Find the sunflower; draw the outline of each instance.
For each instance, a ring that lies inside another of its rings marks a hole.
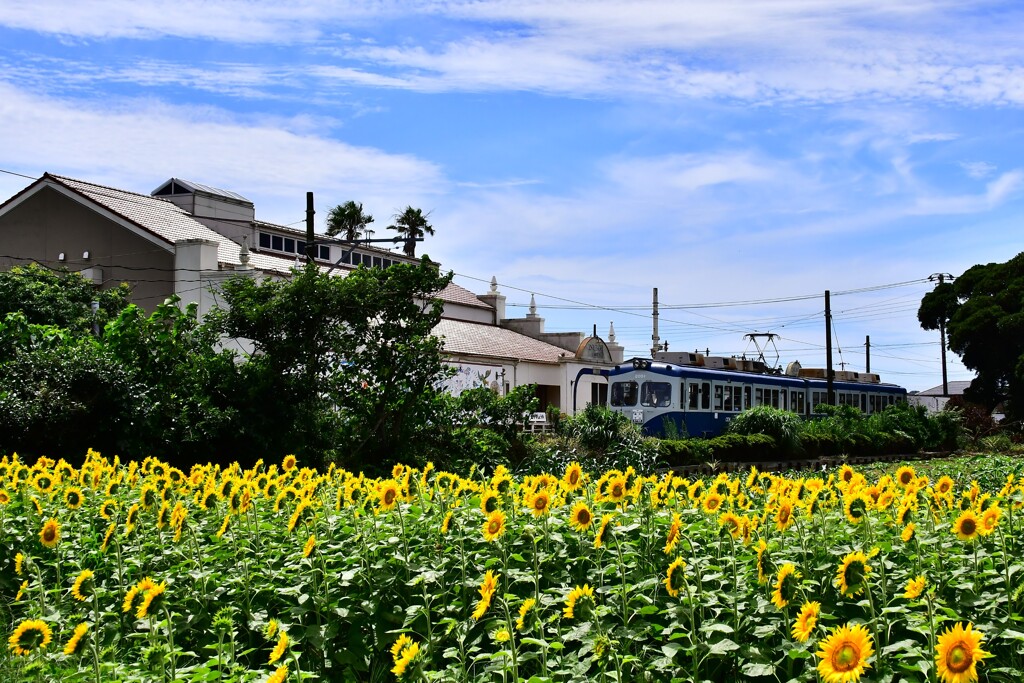
[[[478,621],[483,617],[490,605],[494,594],[497,588],[498,575],[494,574],[492,570],[487,570],[479,588],[480,598],[472,615],[473,619]]]
[[[954,481],[948,476],[943,475],[939,478],[936,483],[934,488],[937,493],[945,495],[946,494],[950,494],[954,488]]]
[[[402,633],[392,645],[390,650],[393,660],[397,660],[400,656],[402,650],[413,643],[412,639],[407,633]]]
[[[862,551],[855,551],[846,555],[841,563],[837,572],[836,584],[844,596],[851,597],[862,592],[866,586],[867,578],[871,571],[867,556]]]
[[[904,528],[901,534],[901,538],[904,542],[908,543],[915,538],[916,530],[916,526],[914,522],[909,522]]]
[[[7,505],[11,499],[10,495],[6,489],[0,487],[0,505]]]
[[[916,472],[913,467],[904,465],[898,468],[895,475],[895,480],[901,487],[905,489],[915,482],[917,478]]]
[[[526,498],[526,503],[535,517],[541,517],[549,512],[551,504],[551,497],[547,490],[541,489],[530,495]]]
[[[579,616],[584,617],[584,606],[593,604],[594,598],[594,591],[587,583],[582,586],[576,586],[567,596],[565,600],[565,606],[563,609],[563,616],[567,619],[573,619]],[[579,613],[577,616],[577,609],[579,609]]]
[[[777,575],[772,601],[779,609],[786,607],[796,596],[796,592],[802,575],[790,562],[781,567]]]
[[[125,529],[126,535],[131,533],[135,529],[140,511],[140,507],[138,503],[133,503],[130,508],[126,516],[125,525]]]
[[[980,525],[981,521],[971,508],[962,511],[953,524],[952,532],[962,541],[973,541],[980,535]]]
[[[848,484],[852,482],[855,478],[856,473],[854,469],[848,465],[843,464],[840,469],[839,474],[839,478],[844,484]]]
[[[792,635],[795,640],[799,642],[806,642],[810,637],[817,624],[817,622],[820,612],[820,603],[816,602],[805,602],[802,606],[798,615],[792,627]]]
[[[594,521],[593,513],[586,503],[581,500],[575,503],[572,508],[570,513],[569,520],[570,526],[580,532],[584,532],[592,526]]]
[[[712,491],[704,496],[701,506],[704,512],[709,515],[713,515],[718,514],[724,500],[722,496],[716,492]]]
[[[785,499],[778,506],[773,517],[778,531],[783,532],[787,530],[795,521],[793,513],[793,504],[791,500]]]
[[[34,477],[32,483],[35,488],[41,493],[48,494],[53,490],[54,484],[54,479],[48,472],[39,472]]]
[[[304,546],[303,553],[303,558],[309,558],[316,546],[317,542],[316,536],[311,534],[307,540]]]
[[[93,571],[89,569],[84,569],[79,574],[74,582],[71,591],[73,598],[79,601],[83,602],[89,599],[89,595],[92,591],[92,582],[94,575]]]
[[[383,482],[378,490],[378,509],[381,511],[388,511],[394,508],[401,495],[400,485],[393,479],[388,479]]]
[[[499,508],[501,503],[500,495],[496,489],[489,489],[480,495],[480,510],[485,515],[489,515]]]
[[[569,492],[574,492],[582,486],[583,482],[583,472],[580,463],[573,461],[566,468],[561,481],[563,488]]]
[[[64,647],[64,654],[69,656],[75,653],[81,640],[88,631],[88,623],[84,622],[77,625],[72,636]]]
[[[986,536],[994,532],[1000,520],[1002,511],[998,505],[992,505],[983,511],[981,518],[981,525],[979,530],[982,535]]]
[[[863,494],[851,494],[846,497],[844,508],[845,515],[850,524],[856,525],[862,523],[870,505],[870,499]]]
[[[939,680],[943,683],[973,683],[978,680],[976,666],[978,662],[992,655],[981,649],[982,634],[972,630],[972,624],[968,623],[965,629],[959,621],[938,636],[935,658]]]
[[[516,630],[522,630],[525,628],[526,618],[530,611],[536,605],[536,600],[533,598],[528,598],[519,606],[519,616],[516,623]]]
[[[395,664],[391,671],[400,679],[404,674],[419,652],[419,643],[413,642],[401,650],[398,656],[394,658]]]
[[[595,536],[594,543],[594,548],[597,549],[601,548],[604,543],[605,534],[609,525],[613,518],[613,514],[605,514],[603,517]]]
[[[499,509],[491,513],[485,521],[482,530],[484,540],[490,542],[496,539],[504,533],[506,526],[506,515]]]
[[[37,619],[30,619],[21,622],[10,637],[8,646],[17,656],[28,656],[33,650],[45,648],[52,641],[52,632],[47,622]]]
[[[286,652],[289,642],[289,638],[286,632],[282,629],[279,629],[277,637],[277,641],[274,648],[271,653],[268,660],[268,664],[272,664],[278,661]]]
[[[874,654],[872,639],[866,627],[859,624],[852,627],[845,625],[835,629],[821,642],[819,651],[816,653],[820,660],[817,669],[824,683],[853,683],[859,680],[864,671],[872,666],[866,662]]]
[[[61,534],[60,525],[56,519],[50,518],[44,523],[39,536],[41,544],[48,548],[55,548],[60,540]]]
[[[680,516],[678,513],[674,513],[670,528],[667,535],[666,543],[664,549],[664,554],[671,554],[673,551],[680,537],[682,528],[682,524]]]
[[[282,665],[276,669],[274,673],[268,678],[266,683],[284,683],[288,677],[289,671],[289,667],[286,665]]]
[[[718,520],[721,530],[727,531],[734,539],[738,539],[744,534],[744,519],[732,512],[725,512],[719,516]]]
[[[20,601],[23,596],[27,590],[30,582],[26,579],[21,584],[15,598],[15,602]]]
[[[286,455],[282,461],[282,469],[286,472],[291,472],[296,466],[297,460],[295,455],[290,454]]]
[[[15,573],[20,576],[22,574],[24,565],[25,557],[24,553],[18,552],[15,557]]]
[[[607,487],[606,499],[612,502],[619,503],[624,499],[628,490],[626,475],[617,475],[608,480]]]
[[[667,591],[671,597],[678,597],[685,578],[683,572],[686,566],[681,557],[676,557],[667,570],[666,576],[663,582]]]
[[[920,596],[924,589],[926,584],[926,578],[922,575],[910,579],[905,586],[904,598],[910,600],[916,599]]]
[[[148,616],[151,611],[155,611],[165,593],[166,587],[166,582],[162,582],[161,584],[155,585],[146,590],[139,606],[136,611],[136,618],[142,619]]]
[[[441,524],[440,529],[441,534],[448,534],[451,528],[453,517],[453,510],[449,510],[446,514]]]
[[[65,503],[69,509],[77,509],[83,504],[83,494],[81,489],[77,487],[70,487],[64,491],[64,499]]]
[[[764,584],[768,582],[770,576],[774,570],[774,564],[771,559],[768,551],[768,547],[765,541],[761,539],[756,549],[757,556],[758,584]]]
[[[230,513],[224,516],[222,524],[216,534],[216,536],[218,539],[223,537],[230,527],[231,517]]]

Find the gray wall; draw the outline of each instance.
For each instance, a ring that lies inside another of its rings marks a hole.
[[[65,266],[74,272],[96,266],[102,267],[103,287],[108,288],[125,281],[133,285],[133,301],[150,312],[174,291],[174,256],[172,244],[164,246],[137,235],[58,192],[46,187],[0,217],[0,270],[28,263],[24,258],[31,258],[53,268]],[[58,261],[59,252],[65,252],[68,261],[62,264]],[[91,259],[83,262],[82,255],[85,250],[91,251]],[[13,260],[7,256],[22,257]]]

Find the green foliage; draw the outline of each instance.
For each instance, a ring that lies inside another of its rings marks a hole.
[[[363,204],[350,200],[343,204],[334,206],[328,213],[327,222],[327,235],[332,236],[343,235],[344,239],[351,241],[359,239],[370,223],[374,222],[373,216],[363,212]]]
[[[944,283],[923,297],[918,316],[924,329],[937,329],[944,322],[947,330],[949,348],[960,356],[965,366],[978,373],[965,395],[968,400],[985,405],[990,411],[1001,402],[1006,401],[1006,414],[1014,419],[1024,417],[1024,252],[1004,263],[991,263],[970,268],[952,283]]]
[[[405,238],[404,248],[405,256],[415,257],[416,240],[423,238],[426,234],[435,235],[434,227],[428,222],[429,213],[425,215],[421,209],[408,206],[401,213],[394,216],[394,224],[387,227],[397,232],[399,236]]]
[[[310,464],[329,460],[374,472],[386,469],[397,460],[414,461],[417,445],[424,433],[437,428],[444,410],[436,387],[446,372],[441,355],[442,341],[431,333],[440,318],[443,304],[432,296],[451,280],[425,260],[416,266],[400,264],[384,269],[358,269],[343,277],[332,277],[309,265],[286,281],[233,278],[224,284],[223,298],[227,308],[209,317],[214,329],[225,336],[250,339],[256,349],[242,370],[245,405],[261,410],[272,405],[272,413],[263,415],[262,445],[268,456],[294,452]]]
[[[782,451],[788,454],[796,454],[800,449],[799,435],[803,425],[803,421],[797,414],[769,406],[756,406],[739,414],[729,423],[727,431],[729,434],[744,435],[753,435],[758,434],[770,436]]]
[[[65,270],[54,271],[35,264],[25,266],[16,266],[5,272],[0,272],[0,320],[13,312],[21,312],[29,324],[48,325],[63,328],[76,335],[92,334],[94,323],[101,327],[128,305],[131,293],[130,287],[126,284],[98,292],[94,285],[79,274]],[[95,300],[99,307],[94,316],[91,305]]]

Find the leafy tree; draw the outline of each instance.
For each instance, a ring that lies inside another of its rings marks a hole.
[[[451,281],[425,260],[416,266],[397,265],[387,269],[361,269],[342,277],[330,277],[311,264],[286,281],[235,278],[224,284],[225,308],[208,319],[223,335],[251,340],[256,351],[241,368],[246,404],[257,413],[252,420],[262,431],[261,451],[269,457],[294,452],[311,465],[329,458],[356,469],[381,470],[394,461],[414,457],[418,434],[442,427],[438,383],[446,372],[441,357],[441,340],[430,334],[442,315],[442,303],[432,296]]]
[[[973,266],[952,283],[944,283],[924,296],[917,316],[924,330],[935,330],[944,322],[947,330],[949,348],[960,356],[965,366],[978,373],[965,395],[968,400],[984,405],[990,410],[1005,400],[1007,415],[1017,419],[1024,417],[1024,252],[1006,262]]]
[[[423,238],[426,234],[435,235],[434,227],[427,221],[429,214],[424,214],[421,209],[408,206],[403,212],[394,216],[394,224],[387,228],[395,231],[405,238],[404,251],[407,257],[415,257],[416,240]]]
[[[332,236],[343,235],[345,240],[352,241],[357,240],[364,232],[369,224],[375,221],[373,216],[363,212],[363,204],[350,200],[343,204],[337,205],[330,210],[327,219],[327,235]]]
[[[105,323],[127,306],[131,295],[131,288],[125,283],[113,288],[101,291],[78,273],[65,270],[52,270],[33,263],[26,266],[16,266],[5,272],[0,272],[0,319],[15,311],[23,313],[28,324],[51,325],[66,329],[74,334],[91,334],[96,323],[101,330]],[[91,304],[95,301],[100,305],[94,315]]]

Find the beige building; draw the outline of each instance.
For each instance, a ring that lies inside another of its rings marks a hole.
[[[285,277],[305,260],[306,231],[256,220],[254,203],[240,194],[173,177],[147,195],[47,173],[0,205],[0,270],[31,262],[80,272],[101,288],[129,282],[133,289],[133,302],[150,311],[173,293],[185,304],[196,301],[201,316],[217,304],[219,284],[230,276]],[[595,334],[547,333],[534,303],[524,319],[505,319],[505,299],[493,281],[489,292],[479,296],[453,283],[438,294],[444,303],[444,314],[434,333],[444,338],[445,353],[457,371],[448,386],[455,394],[471,386],[489,386],[503,393],[518,385],[535,384],[542,411],[551,405],[570,415],[590,402],[606,402],[606,380],[592,372],[622,361],[622,348],[614,343],[613,331],[607,343]],[[385,268],[395,263],[416,263],[415,259],[362,242],[352,244],[317,233],[316,256],[319,266],[343,276],[357,266]]]

